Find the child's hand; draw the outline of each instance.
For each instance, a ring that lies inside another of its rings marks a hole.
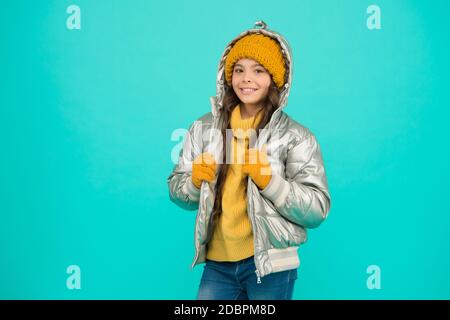
[[[192,167],[192,181],[195,186],[200,190],[202,180],[209,181],[207,182],[212,182],[215,176],[216,164],[214,157],[209,153],[202,153],[194,159]]]
[[[255,183],[261,190],[265,188],[271,180],[272,174],[270,163],[269,164],[266,149],[267,145],[264,145],[262,150],[252,148],[245,150],[245,162],[242,166],[242,172],[250,176]]]

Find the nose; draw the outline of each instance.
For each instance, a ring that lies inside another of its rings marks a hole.
[[[243,76],[243,82],[246,83],[250,83],[251,81],[250,77],[249,72],[245,72]]]

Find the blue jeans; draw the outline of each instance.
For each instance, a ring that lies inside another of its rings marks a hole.
[[[279,272],[275,272],[260,278],[261,283],[257,283],[257,276],[255,272],[254,256],[235,262],[218,262],[207,259],[204,268],[197,296],[197,300],[291,300],[293,293],[295,280],[297,279],[297,269],[293,269]]]

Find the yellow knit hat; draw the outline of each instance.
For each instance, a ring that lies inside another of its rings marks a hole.
[[[227,83],[231,86],[232,73],[234,65],[240,58],[251,58],[257,61],[267,69],[272,76],[274,82],[279,89],[284,85],[284,79],[286,70],[284,58],[279,45],[276,40],[262,34],[248,34],[237,41],[228,53],[225,63],[225,75]]]

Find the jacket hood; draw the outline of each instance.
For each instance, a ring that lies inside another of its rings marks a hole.
[[[264,21],[256,21],[253,28],[242,32],[228,43],[224,50],[219,63],[216,80],[216,96],[210,97],[211,106],[211,110],[214,117],[218,115],[221,109],[225,90],[225,61],[230,50],[239,39],[249,34],[253,34],[260,33],[275,39],[279,44],[286,63],[286,68],[285,83],[280,92],[280,107],[274,112],[277,113],[286,106],[292,82],[293,68],[291,47],[285,38],[279,33],[273,30],[270,30]]]

